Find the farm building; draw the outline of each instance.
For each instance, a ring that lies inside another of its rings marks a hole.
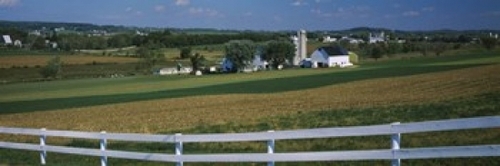
[[[263,70],[267,69],[269,65],[267,61],[266,61],[261,58],[261,55],[257,54],[258,55],[254,55],[254,57],[252,61],[247,63],[248,64],[244,69],[243,71],[245,72],[249,72]],[[221,68],[222,72],[234,72],[238,69],[235,69],[233,63],[230,59],[226,58],[223,58],[220,65],[221,65]]]
[[[2,44],[9,45],[13,44],[12,40],[10,35],[2,35],[2,36],[1,40],[0,40]]]
[[[159,70],[157,74],[162,75],[175,75],[184,74],[188,74],[192,72],[192,68],[187,67],[183,67],[179,69],[177,68],[163,68]]]
[[[382,33],[376,33],[374,34],[370,33],[369,36],[369,43],[372,43],[385,42],[385,36],[384,32],[380,32]]]
[[[312,67],[333,67],[338,66],[343,67],[350,66],[354,65],[349,61],[349,55],[347,50],[339,46],[329,46],[327,47],[321,47],[315,50],[311,55],[311,59]]]

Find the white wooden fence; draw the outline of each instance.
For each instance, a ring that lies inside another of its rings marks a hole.
[[[50,152],[101,157],[101,165],[106,166],[108,157],[114,158],[131,159],[150,161],[171,162],[181,165],[185,162],[263,162],[273,166],[275,162],[336,161],[371,160],[392,160],[392,165],[400,165],[400,159],[407,159],[445,158],[464,157],[495,156],[500,156],[500,144],[492,145],[458,146],[416,148],[404,149],[400,148],[401,134],[424,132],[457,130],[500,127],[500,116],[433,121],[400,124],[396,123],[385,125],[361,126],[352,127],[312,129],[245,133],[219,134],[206,134],[184,135],[180,134],[170,135],[156,135],[96,132],[85,132],[56,130],[16,128],[0,127],[0,134],[36,135],[40,137],[40,144],[0,142],[0,148],[39,151],[42,165],[46,163],[46,153]],[[274,146],[275,140],[304,139],[361,136],[374,136],[377,135],[391,135],[392,149],[315,152],[300,152],[274,153]],[[219,154],[183,154],[183,143],[225,142],[243,142],[246,141],[267,141],[268,153],[241,153]],[[175,154],[146,153],[110,150],[106,149],[107,140],[113,140],[139,142],[152,142],[175,143]],[[46,141],[47,137],[61,137],[91,139],[100,140],[100,149],[79,148],[47,145]]]

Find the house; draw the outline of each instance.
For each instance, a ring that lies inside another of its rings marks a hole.
[[[20,40],[15,40],[14,42],[14,46],[18,47],[22,47],[23,44],[22,43]]]
[[[162,75],[173,75],[188,74],[192,72],[192,68],[186,67],[179,68],[179,69],[175,67],[176,68],[163,68],[159,70],[157,74]]]
[[[363,43],[365,42],[361,39],[358,39],[345,36],[343,37],[338,41],[346,41],[351,44],[358,44]]]
[[[385,32],[380,32],[382,33],[373,33],[375,34],[370,33],[369,36],[369,43],[372,43],[385,42],[386,37],[384,33]]]
[[[14,44],[13,43],[10,35],[2,35],[3,43],[3,44],[8,45]]]
[[[333,38],[329,36],[325,36],[324,38],[323,36],[323,42],[326,43],[336,42],[337,40],[337,38]]]
[[[252,63],[253,71],[265,70],[269,68],[269,63],[266,61],[262,59],[260,55],[255,55]]]
[[[349,61],[349,55],[347,50],[339,46],[329,46],[327,47],[321,47],[315,50],[311,55],[311,60],[312,66],[313,68],[320,67],[334,67],[336,66],[345,67],[354,65]]]
[[[265,70],[269,68],[269,63],[266,61],[262,59],[260,54],[256,54],[251,62],[246,62],[247,66],[243,69],[243,72],[249,72],[256,71]],[[223,58],[221,62],[220,63],[222,72],[236,72],[237,70],[238,69],[234,68],[234,64],[231,60],[227,58]]]

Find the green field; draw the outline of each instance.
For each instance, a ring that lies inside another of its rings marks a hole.
[[[201,77],[189,76],[141,76],[118,78],[100,78],[0,85],[0,126],[92,131],[148,133],[221,133],[295,129],[392,123],[396,121],[409,122],[483,116],[500,115],[500,71],[500,52],[465,52],[439,57],[425,57],[369,62],[351,68],[311,69],[294,69],[241,74],[206,75]],[[496,129],[476,130],[403,135],[402,147],[448,146],[492,144],[499,144],[500,132]],[[277,152],[376,149],[390,148],[389,136],[341,138],[287,141],[277,141]],[[265,144],[261,142],[213,144],[185,144],[185,153],[265,152]],[[403,165],[500,165],[498,156],[466,159],[436,159],[403,161]],[[8,150],[0,150],[0,164],[15,165],[39,165],[38,153]],[[110,142],[109,149],[173,153],[173,145]],[[100,158],[55,154],[49,153],[48,165],[97,165]],[[389,161],[368,161],[364,162],[340,162],[292,163],[282,165],[389,165]],[[66,139],[53,139],[52,144],[82,147],[98,147],[97,142]],[[165,165],[161,163],[109,159],[110,165]],[[0,135],[0,141],[36,142],[37,138]],[[254,165],[249,164],[216,164],[221,165]]]

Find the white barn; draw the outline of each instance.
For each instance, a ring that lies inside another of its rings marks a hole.
[[[349,55],[347,50],[339,46],[330,46],[328,47],[321,47],[317,49],[311,54],[311,58],[312,66],[313,68],[318,67],[334,67],[336,66],[345,67],[354,65],[349,61]]]

